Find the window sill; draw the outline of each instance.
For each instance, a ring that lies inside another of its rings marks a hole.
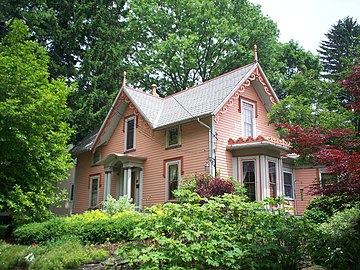
[[[131,153],[131,152],[135,152],[137,150],[135,149],[131,149],[124,151],[124,154]]]
[[[164,149],[167,150],[178,148],[182,146],[183,145],[180,144],[176,145],[168,146]]]
[[[293,201],[296,199],[289,197],[285,197],[284,200],[287,201]]]

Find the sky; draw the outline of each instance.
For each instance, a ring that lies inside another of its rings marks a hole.
[[[318,49],[320,41],[325,40],[326,39],[325,35],[331,27],[332,25],[336,24],[338,20],[342,19],[348,16],[355,18],[359,24],[360,22],[360,0],[272,0],[250,0],[250,2],[261,5],[263,14],[269,16],[272,20],[276,22],[280,31],[280,42],[287,42],[291,39],[296,41],[305,49],[317,54],[316,49]]]

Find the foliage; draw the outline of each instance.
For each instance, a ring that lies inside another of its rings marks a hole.
[[[7,242],[4,242],[0,243],[0,269],[6,270],[9,269],[13,269],[17,266],[26,266],[27,264],[24,258],[27,255],[29,251],[29,247],[25,246],[13,246],[10,244],[5,243]]]
[[[321,128],[303,128],[298,125],[294,126],[282,124],[282,127],[286,128],[288,133],[286,137],[292,144],[292,151],[298,154],[306,162],[316,165],[324,165],[329,173],[330,173],[337,179],[326,186],[314,185],[314,193],[328,195],[337,195],[346,194],[351,196],[360,194],[360,184],[359,180],[360,170],[360,141],[350,129],[343,129],[325,130]]]
[[[67,95],[70,91],[62,80],[49,80],[49,75],[47,71],[48,59],[44,49],[34,42],[28,40],[28,30],[20,21],[14,20],[7,35],[0,40],[0,135],[0,211],[9,211],[13,217],[13,221],[17,224],[47,219],[50,214],[48,208],[64,198],[63,193],[57,191],[56,184],[67,177],[67,171],[72,162],[70,156],[66,150],[67,145],[71,132],[66,121],[69,111],[66,104]]]
[[[360,66],[358,65],[351,68],[353,69],[352,73],[351,73],[341,82],[346,91],[350,97],[351,102],[347,104],[347,108],[350,110],[355,112],[355,116],[353,120],[355,123],[355,127],[357,131],[358,135],[360,135]]]
[[[134,228],[142,217],[137,213],[133,211],[126,211],[110,216],[105,214],[98,210],[95,210],[90,212],[86,212],[82,215],[76,215],[69,217],[62,217],[54,218],[48,221],[40,223],[33,223],[24,225],[17,228],[13,231],[14,238],[17,243],[29,244],[33,242],[39,243],[43,243],[47,241],[59,239],[64,236],[72,235],[77,237],[82,241],[86,243],[103,243],[108,237],[112,241],[124,241],[132,238]]]
[[[326,40],[321,41],[319,50],[321,61],[323,65],[325,74],[324,76],[336,82],[343,78],[348,72],[349,67],[356,63],[353,61],[358,61],[359,55],[356,47],[360,45],[360,26],[354,18],[348,17],[337,21],[337,23],[333,25],[325,35],[326,36]],[[343,101],[344,96],[340,97]]]
[[[359,243],[360,239],[360,212],[359,203],[355,206],[336,213],[331,217],[328,223],[321,224],[318,229],[318,237],[312,240],[316,242],[309,246],[312,248],[312,259],[317,263],[327,268],[325,269],[359,269],[360,261],[358,254],[360,253],[360,247]]]
[[[210,199],[211,197],[224,195],[226,193],[232,194],[235,190],[235,185],[233,181],[224,179],[217,176],[214,177],[207,173],[202,174],[196,174],[188,179],[186,179],[182,186],[183,189],[189,189],[189,190],[197,193],[201,198],[205,198]]]
[[[321,196],[317,196],[310,200],[310,201],[306,208],[304,215],[306,218],[317,224],[323,223],[328,221],[330,217],[332,217],[335,212],[341,211],[345,209],[353,207],[356,202],[360,202],[360,196],[356,196],[352,197],[344,195],[334,196],[327,196],[323,195]]]
[[[150,1],[132,0],[128,2],[130,7],[128,27],[132,30],[130,34],[135,41],[132,45],[133,52],[129,60],[131,81],[135,86],[147,89],[155,82],[159,85],[158,90],[161,95],[168,95],[190,87],[197,83],[205,81],[224,73],[253,62],[253,46],[257,43],[259,50],[259,58],[265,69],[269,68],[274,50],[274,45],[277,39],[278,31],[275,23],[261,13],[260,6],[255,6],[247,0],[236,1],[232,0],[213,1],[209,0],[199,1],[188,0],[174,1],[154,0]]]
[[[245,202],[245,197],[227,194],[208,200],[208,203],[202,205],[198,204],[202,199],[196,193],[192,193],[188,190],[184,190],[183,198],[187,196],[190,200],[181,204],[166,204],[162,206],[154,206],[146,211],[147,215],[135,230],[136,242],[121,246],[117,252],[118,256],[123,259],[131,266],[136,266],[142,269],[299,269],[303,258],[302,242],[304,237],[304,233],[308,228],[305,222],[297,217],[288,215],[282,210],[266,211],[263,203],[254,203]]]
[[[123,196],[119,196],[118,200],[117,200],[110,195],[112,194],[108,194],[107,199],[107,200],[102,202],[103,212],[111,216],[117,213],[125,211],[131,211],[135,210],[135,206],[132,202],[132,199],[127,196],[128,195]]]

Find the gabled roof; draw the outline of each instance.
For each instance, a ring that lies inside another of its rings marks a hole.
[[[127,86],[122,86],[110,110],[97,135],[92,137],[92,144],[88,139],[87,144],[82,142],[79,144],[86,145],[91,144],[90,151],[94,143],[99,144],[105,143],[110,137],[116,126],[125,107],[123,106],[118,107],[119,111],[114,115],[114,109],[118,106],[122,98],[126,97],[141,115],[145,119],[152,129],[158,129],[188,121],[196,118],[210,115],[214,115],[219,112],[230,98],[234,99],[235,95],[239,93],[240,88],[252,84],[268,110],[270,110],[272,104],[278,100],[258,63],[255,62],[227,73],[172,95],[165,98],[161,98]],[[87,151],[85,149],[76,149],[79,151]],[[102,142],[97,143],[100,137]]]
[[[156,129],[161,128],[191,119],[212,114],[235,88],[239,83],[247,78],[258,64],[253,63],[222,75],[210,80],[172,95],[165,98],[154,97],[141,91],[124,86],[124,91],[137,108],[148,121],[152,128]]]

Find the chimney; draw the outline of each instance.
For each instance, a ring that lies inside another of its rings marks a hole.
[[[123,76],[122,86],[125,86],[126,84],[126,71],[124,71]]]
[[[155,96],[159,97],[157,96],[159,96],[156,91],[157,89],[157,85],[156,84],[152,84],[151,87],[152,91],[152,95]]]

